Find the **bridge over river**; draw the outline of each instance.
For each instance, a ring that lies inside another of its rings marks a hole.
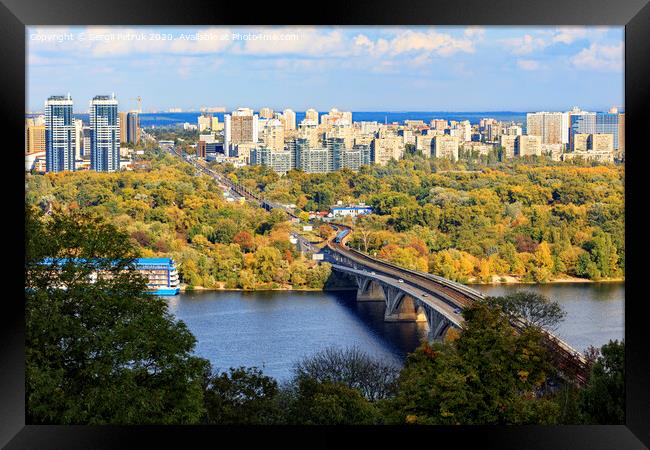
[[[385,321],[419,321],[427,323],[431,340],[441,339],[450,328],[462,329],[463,325],[462,310],[478,300],[483,299],[484,295],[471,288],[436,275],[403,268],[347,247],[346,242],[352,230],[349,226],[338,224],[331,224],[338,233],[335,238],[328,241],[326,246],[333,271],[346,276],[357,284],[357,301],[382,301],[386,304]],[[577,379],[579,383],[585,383],[588,375],[587,359],[579,352],[550,332],[543,330],[544,342],[561,374],[568,375]],[[298,218],[292,210],[263,198],[260,194],[252,192],[243,186],[212,170],[191,157],[182,155],[178,149],[171,146],[166,148],[170,153],[183,158],[195,167],[197,174],[203,173],[214,178],[224,188],[267,210],[280,208],[293,218]],[[516,330],[522,330],[526,325],[522,320],[514,319],[510,322]]]
[[[332,224],[338,232],[335,238],[327,243],[334,271],[347,276],[357,283],[357,301],[377,300],[386,302],[385,320],[402,320],[427,322],[429,329],[429,339],[441,339],[449,328],[463,329],[462,310],[478,300],[485,298],[483,294],[462,284],[434,275],[404,268],[376,258],[348,247],[345,242],[350,237],[351,227],[339,224]],[[550,332],[543,330],[544,342],[557,366],[563,374],[575,376],[579,383],[587,382],[588,370],[586,358],[579,352]],[[526,325],[521,319],[512,319],[511,323],[516,330],[522,330]]]

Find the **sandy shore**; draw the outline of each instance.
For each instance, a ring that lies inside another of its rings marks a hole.
[[[467,284],[486,285],[513,284],[531,285],[532,284],[549,284],[572,283],[594,283],[617,282],[625,282],[625,277],[597,280],[593,280],[574,277],[565,277],[553,279],[545,283],[538,283],[530,281],[522,281],[516,277],[507,275],[503,276],[493,275],[491,282],[480,282],[475,279],[470,279]]]

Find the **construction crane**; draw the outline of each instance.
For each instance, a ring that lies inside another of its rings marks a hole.
[[[138,96],[134,98],[130,98],[129,100],[133,100],[137,101],[138,107],[137,111],[138,113],[142,113],[141,103],[142,99],[140,96]]]

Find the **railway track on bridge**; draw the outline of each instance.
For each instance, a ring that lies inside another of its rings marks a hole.
[[[340,239],[329,240],[327,246],[332,251],[338,253],[355,262],[378,272],[402,279],[407,282],[442,298],[453,306],[461,309],[471,306],[474,302],[486,298],[483,294],[461,284],[437,276],[403,268],[388,262],[380,260],[357,250],[349,248],[346,244],[352,230],[350,227],[342,224],[335,223],[331,224],[341,235],[344,230],[349,231]],[[586,383],[588,375],[588,367],[586,358],[581,354],[549,331],[542,329],[541,331],[544,337],[544,343],[561,371],[574,377],[581,384]],[[523,320],[516,318],[511,318],[511,324],[518,332],[522,332],[528,325]]]

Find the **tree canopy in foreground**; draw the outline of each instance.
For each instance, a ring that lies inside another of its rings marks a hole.
[[[195,339],[183,322],[175,321],[168,312],[165,301],[146,292],[146,281],[133,268],[133,258],[137,256],[127,236],[113,226],[93,217],[79,213],[42,215],[35,208],[26,208],[26,230],[27,238],[25,268],[26,282],[26,392],[27,422],[34,424],[172,424],[197,423],[203,415],[202,381],[208,362],[191,354],[195,344]],[[72,258],[60,268],[42,264],[43,258]],[[98,268],[105,274],[92,283],[88,276]]]

